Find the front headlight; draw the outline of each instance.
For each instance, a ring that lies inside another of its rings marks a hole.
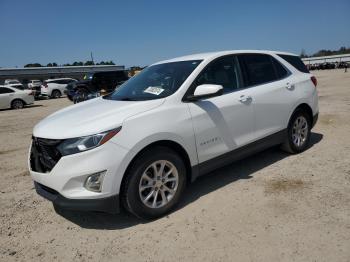
[[[97,134],[83,137],[75,138],[68,139],[62,142],[57,148],[61,154],[63,156],[77,153],[86,151],[97,147],[105,143],[118,133],[121,129],[121,127],[112,130]]]

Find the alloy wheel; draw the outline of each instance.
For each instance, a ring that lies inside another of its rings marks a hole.
[[[292,138],[293,144],[297,147],[302,147],[307,139],[308,133],[308,123],[305,117],[304,116],[300,116],[298,117],[297,117],[293,125],[292,132]]]
[[[164,206],[172,200],[176,193],[178,188],[179,180],[178,170],[176,168],[170,161],[164,160],[160,160],[154,162],[147,167],[143,173],[140,180],[139,187],[139,193],[142,203],[148,207],[153,208],[160,208]]]
[[[19,100],[14,100],[12,105],[14,109],[19,109],[23,108],[23,102]]]

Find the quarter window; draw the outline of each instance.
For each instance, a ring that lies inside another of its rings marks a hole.
[[[301,72],[308,73],[309,73],[309,71],[305,65],[300,58],[296,56],[288,55],[278,54],[278,56],[279,56],[289,63],[294,67]]]

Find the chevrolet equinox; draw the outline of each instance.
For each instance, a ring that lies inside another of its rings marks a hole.
[[[310,131],[317,121],[318,111],[317,80],[309,72],[298,56],[286,52],[241,50],[197,54],[155,63],[127,81],[110,94],[65,108],[45,118],[34,127],[28,165],[38,194],[52,201],[55,206],[67,209],[118,213],[121,206],[138,217],[155,218],[166,214],[178,203],[188,182],[192,182],[199,176],[254,153],[279,144],[282,149],[293,154],[302,152],[306,149],[310,140]]]

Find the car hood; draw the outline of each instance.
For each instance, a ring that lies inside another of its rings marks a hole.
[[[45,118],[34,127],[33,134],[36,137],[52,139],[64,139],[85,136],[95,134],[116,128],[122,125],[123,121],[127,118],[155,108],[161,105],[166,99],[161,99],[142,101],[117,101],[104,99],[101,97],[67,107],[67,108],[60,110]]]

